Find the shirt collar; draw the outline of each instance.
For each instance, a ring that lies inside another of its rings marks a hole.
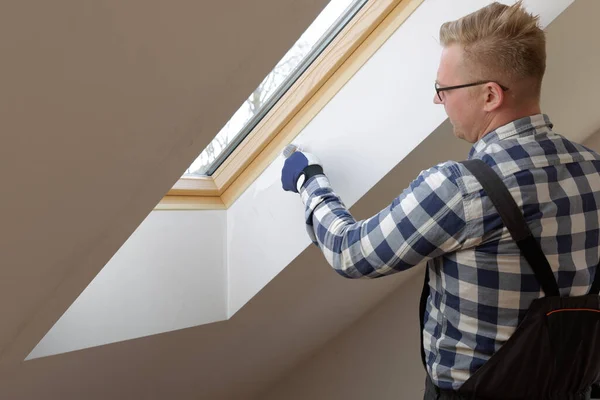
[[[546,114],[538,114],[522,118],[511,122],[498,128],[483,136],[479,141],[474,144],[469,153],[469,159],[473,158],[474,155],[483,151],[488,145],[507,139],[516,135],[537,133],[543,130],[552,129],[553,125]]]

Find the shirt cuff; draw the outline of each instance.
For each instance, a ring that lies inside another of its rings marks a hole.
[[[306,206],[311,206],[307,203],[313,198],[314,198],[318,191],[322,189],[331,189],[331,185],[328,179],[325,175],[317,175],[310,178],[303,186],[300,190],[301,199]],[[310,207],[313,209],[315,207]]]
[[[318,242],[313,224],[313,214],[316,208],[325,200],[325,196],[321,195],[332,191],[328,178],[324,175],[317,175],[310,178],[309,179],[301,190],[300,195],[305,207],[305,219],[306,229],[310,239],[314,244],[318,246]]]

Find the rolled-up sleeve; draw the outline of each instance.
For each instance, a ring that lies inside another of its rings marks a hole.
[[[338,196],[334,193],[327,177],[320,175],[312,178],[300,192],[306,208],[305,215],[307,231],[313,243],[319,246],[330,265],[341,275],[348,278],[375,278],[402,271],[441,255],[459,250],[466,239],[466,223],[462,193],[457,182],[458,169],[455,163],[445,163],[422,172],[390,205],[371,218],[361,221],[356,221]]]

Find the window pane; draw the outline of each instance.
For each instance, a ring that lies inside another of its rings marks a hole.
[[[328,44],[332,41],[335,36],[356,13],[367,0],[331,0],[325,8],[295,44],[279,62],[215,137],[186,171],[184,176],[196,176],[211,175],[223,161],[247,135]]]

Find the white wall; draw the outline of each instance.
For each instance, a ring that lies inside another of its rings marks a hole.
[[[226,319],[226,284],[225,253],[226,221],[225,210],[213,211],[153,211],[77,299],[30,354],[28,359],[41,357],[189,327]]]
[[[440,25],[446,21],[457,18],[488,4],[489,0],[426,0],[297,137],[296,142],[318,155],[337,193],[341,195],[346,205],[350,207],[446,119],[444,108],[433,104],[433,89],[441,48],[437,40]],[[303,223],[303,207],[297,196],[281,190],[279,176],[283,161],[280,156],[228,211],[229,316],[233,315],[252,297],[310,244]],[[570,4],[573,0],[530,0],[525,3],[542,16],[543,23],[551,21]]]

